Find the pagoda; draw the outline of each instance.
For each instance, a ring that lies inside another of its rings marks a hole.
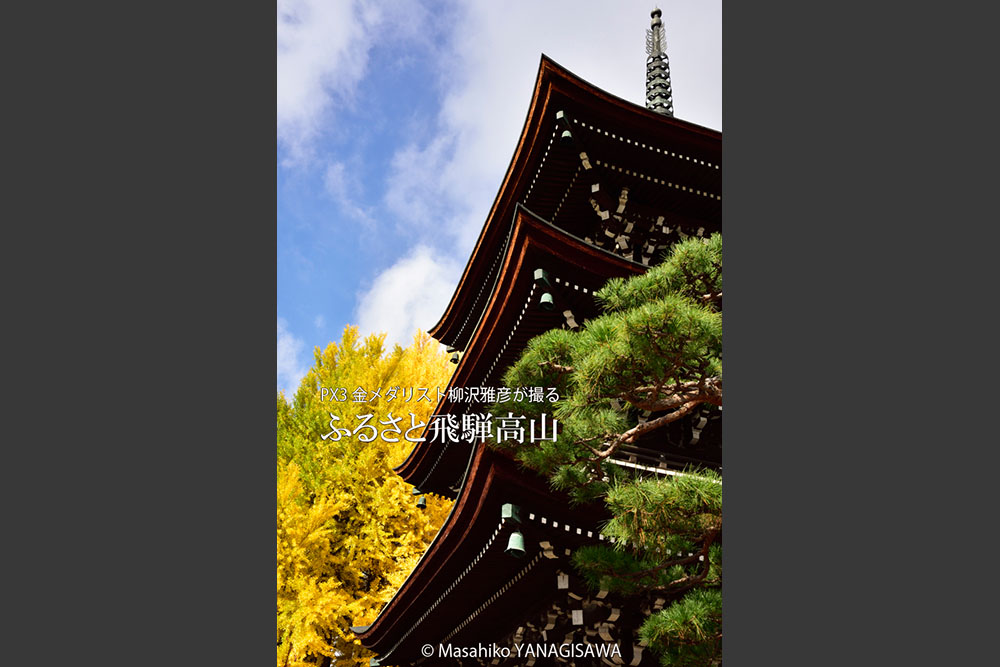
[[[486,412],[483,402],[450,399],[457,387],[502,387],[502,376],[532,337],[557,327],[576,329],[601,312],[592,295],[610,278],[640,274],[662,259],[675,241],[721,232],[721,133],[675,118],[660,13],[655,9],[647,36],[646,107],[637,106],[597,88],[543,55],[523,130],[499,190],[453,296],[430,334],[450,349],[457,368],[435,414],[444,416]],[[376,653],[372,665],[462,664],[503,665],[656,665],[656,657],[641,644],[636,631],[644,619],[667,601],[653,597],[625,598],[610,592],[588,590],[573,569],[569,557],[580,546],[605,542],[599,528],[610,517],[603,505],[573,506],[542,477],[480,442],[434,443],[427,437],[395,471],[419,493],[435,493],[454,499],[452,511],[417,566],[371,625],[352,628],[363,645]],[[706,407],[664,428],[654,430],[618,453],[614,463],[647,475],[671,475],[692,464],[721,469],[721,409]],[[512,646],[566,643],[617,648],[614,655],[565,657],[518,657]],[[473,657],[440,658],[438,645],[488,648]],[[495,653],[495,647],[512,649],[509,658]]]

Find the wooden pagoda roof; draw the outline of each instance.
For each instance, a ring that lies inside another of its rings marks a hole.
[[[609,94],[583,80],[543,55],[525,123],[517,146],[487,219],[453,296],[439,322],[429,330],[430,335],[455,348],[466,350],[490,298],[489,287],[496,282],[503,253],[519,203],[559,228],[591,244],[616,250],[614,240],[626,232],[635,263],[648,263],[679,234],[710,233],[721,229],[721,132],[659,114]],[[591,267],[580,266],[567,277],[577,279]]]
[[[494,286],[486,287],[489,295],[485,309],[474,326],[468,350],[461,358],[448,386],[449,395],[454,388],[501,386],[502,374],[515,360],[530,339],[553,328],[579,326],[600,313],[592,294],[612,278],[643,273],[646,267],[588,243],[549,223],[520,205],[515,205],[509,236],[504,242]],[[626,464],[678,469],[693,463],[718,467],[721,463],[721,435],[719,421],[715,415],[703,438],[697,449],[667,445],[669,441],[689,443],[692,439],[693,420],[689,419],[649,434],[624,452]],[[428,441],[417,443],[405,461],[394,469],[405,481],[423,491],[455,498],[461,485],[474,446],[470,442],[445,443]],[[448,400],[446,396],[437,407],[434,414],[460,416],[463,412],[484,411],[482,404]],[[549,285],[544,287],[535,282],[534,273],[539,267],[548,273]],[[541,309],[540,300],[545,291],[553,295],[552,310]]]
[[[550,329],[566,326],[569,320],[579,325],[599,312],[592,293],[612,277],[643,273],[646,267],[584,242],[555,227],[517,204],[500,264],[500,269],[481,318],[475,323],[468,351],[462,356],[447,388],[499,386],[502,372],[513,362],[530,339]],[[405,461],[394,470],[405,480],[419,489],[453,497],[461,482],[473,446],[467,443],[433,443],[426,441],[417,445]],[[458,414],[476,406],[445,399],[437,407],[435,414]],[[534,281],[534,271],[539,267],[548,273],[549,286],[542,287]],[[553,308],[547,311],[539,306],[543,292],[553,294]]]
[[[643,273],[677,239],[721,231],[721,134],[623,101],[580,79],[543,55],[521,137],[495,200],[454,295],[430,335],[463,352],[448,389],[501,386],[501,376],[532,337],[559,326],[574,328],[600,313],[592,294],[610,278]],[[396,472],[419,489],[456,498],[450,516],[412,573],[370,626],[353,629],[363,645],[375,652],[381,665],[438,664],[420,655],[423,644],[449,643],[465,646],[490,643],[500,637],[575,637],[574,641],[616,640],[628,649],[627,664],[645,665],[654,660],[631,642],[640,617],[623,620],[612,596],[585,591],[568,560],[575,548],[604,541],[598,529],[607,516],[604,506],[574,507],[544,479],[481,443],[418,443]],[[623,451],[619,464],[666,474],[688,462],[721,464],[721,420],[711,411],[648,434],[656,443],[641,442]],[[484,408],[484,404],[444,398],[435,414],[456,416]],[[521,559],[504,552],[514,530],[524,535],[525,553]],[[672,449],[666,459],[664,441],[699,442],[699,449]],[[500,508],[509,503],[520,507],[520,521],[504,517]],[[552,295],[552,309],[539,307],[543,293]],[[547,271],[548,285],[535,280],[535,269]]]
[[[509,634],[527,617],[545,610],[557,592],[557,575],[572,571],[568,556],[579,546],[605,542],[598,525],[609,517],[601,505],[572,509],[566,497],[551,490],[543,478],[519,470],[513,462],[480,444],[470,462],[468,478],[445,523],[415,569],[371,625],[353,629],[363,645],[377,653],[381,665],[405,665],[421,662],[420,647],[427,644],[451,643],[464,646],[488,643]],[[519,558],[506,552],[511,533],[518,531],[523,536],[524,554]],[[504,518],[502,508],[507,502],[518,507],[518,519]],[[581,581],[576,576],[573,587],[579,600],[586,594]]]

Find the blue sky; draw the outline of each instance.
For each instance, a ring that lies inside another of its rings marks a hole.
[[[457,283],[513,153],[526,114],[541,53],[610,93],[641,105],[644,101],[645,33],[654,4],[648,1],[553,1],[458,2],[330,0],[279,0],[277,7],[277,386],[290,396],[313,359],[313,349],[339,339],[346,324],[358,325],[362,333],[385,332],[390,343],[408,344],[417,328],[427,330],[437,322]],[[721,0],[672,0],[661,4],[672,77],[675,117],[721,131]]]

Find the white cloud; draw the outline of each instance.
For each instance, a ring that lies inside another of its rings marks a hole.
[[[277,389],[284,390],[286,399],[291,400],[307,370],[299,360],[299,356],[304,346],[303,341],[292,334],[287,328],[287,322],[282,318],[277,318]]]
[[[286,163],[301,162],[311,156],[311,143],[319,132],[323,116],[334,102],[348,100],[364,74],[373,38],[371,27],[378,17],[366,3],[353,0],[331,2],[322,0],[277,0],[277,127],[278,139],[286,150]]]
[[[454,207],[456,197],[450,193],[442,171],[454,162],[455,138],[445,130],[426,145],[419,147],[415,144],[409,144],[393,155],[386,193],[386,203],[391,211],[399,217],[408,231],[428,231],[436,225],[441,214],[448,211],[441,206]]]
[[[393,158],[384,202],[405,224],[408,231],[418,230],[426,236],[428,221],[433,220],[435,230],[446,232],[449,249],[463,257],[472,249],[514,150],[525,118],[541,53],[597,86],[634,103],[643,105],[645,92],[645,34],[652,5],[638,1],[610,3],[593,0],[553,0],[543,3],[511,0],[503,3],[468,3],[461,8],[438,75],[446,90],[434,131],[426,140],[402,147]],[[698,3],[664,6],[664,21],[673,80],[674,102],[676,117],[711,127],[721,128],[721,3]]]
[[[326,324],[325,318],[321,313],[314,318],[314,323],[317,329],[323,329]]]
[[[284,150],[282,164],[286,166],[306,164],[314,158],[316,140],[322,132],[337,128],[332,112],[336,107],[352,103],[358,86],[366,75],[371,49],[391,41],[394,47],[403,50],[417,44],[426,44],[426,23],[431,17],[417,0],[397,0],[390,5],[372,0],[277,0],[277,137]],[[391,21],[391,33],[386,26]]]
[[[435,256],[432,250],[426,246],[418,246],[407,256],[403,257],[377,277],[369,290],[359,296],[355,319],[362,335],[385,332],[387,346],[397,342],[404,347],[409,345],[417,328],[426,331],[438,322],[453,292],[463,267],[449,258]]]
[[[375,221],[371,213],[358,203],[362,187],[357,177],[347,171],[343,163],[335,161],[328,165],[324,177],[324,186],[327,192],[334,200],[343,212],[369,229],[374,227]]]

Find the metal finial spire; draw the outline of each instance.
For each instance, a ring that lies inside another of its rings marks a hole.
[[[666,44],[663,32],[660,9],[656,8],[651,13],[651,28],[646,31],[647,70],[646,77],[646,107],[664,115],[673,116],[672,90],[671,89],[669,63],[666,53]]]

